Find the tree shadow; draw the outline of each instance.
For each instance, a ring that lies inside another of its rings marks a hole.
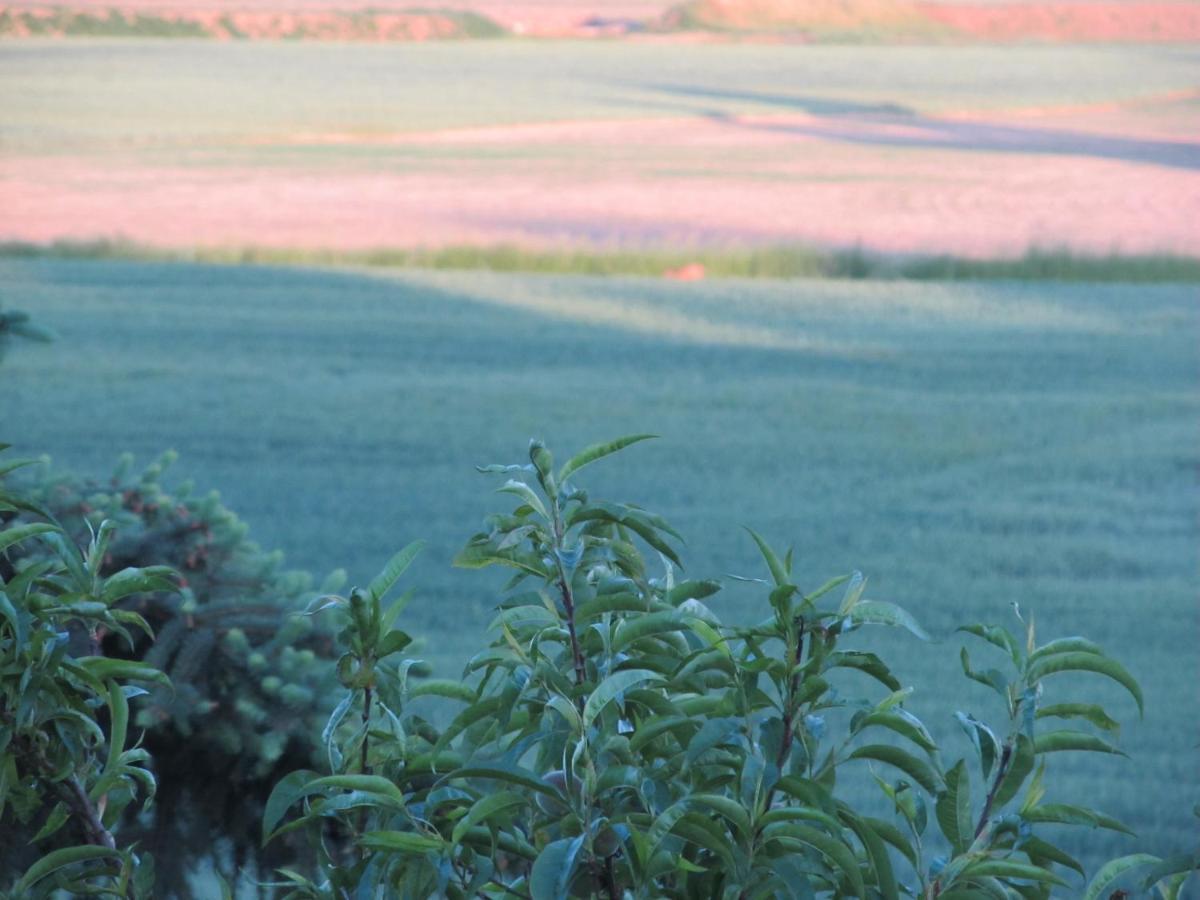
[[[674,97],[750,103],[783,109],[812,117],[812,121],[758,121],[723,109],[691,110],[712,120],[738,128],[815,138],[860,145],[991,153],[1081,156],[1200,171],[1200,142],[1154,140],[1072,129],[944,118],[922,114],[902,105],[887,103],[866,103],[802,95],[716,89],[674,85],[646,85],[648,90]]]

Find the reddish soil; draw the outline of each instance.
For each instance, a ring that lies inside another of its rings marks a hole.
[[[342,134],[304,135],[270,143],[299,146],[339,143],[446,147],[429,166],[391,170],[349,157],[339,163],[278,168],[152,166],[110,159],[9,157],[0,159],[0,240],[123,238],[165,247],[240,245],[347,248],[513,243],[531,246],[664,246],[796,243],[907,253],[951,253],[981,257],[1020,254],[1031,246],[1072,248],[1078,251],[1200,253],[1200,153],[1192,98],[1175,98],[1183,114],[1164,115],[1154,104],[943,115],[790,115],[563,123],[362,137]],[[538,147],[536,167],[522,156]],[[750,161],[739,172],[731,157]]]
[[[511,34],[545,37],[608,37],[638,35],[658,41],[822,39],[844,35],[882,42],[931,40],[997,43],[1033,41],[1064,42],[1200,42],[1200,3],[1147,0],[1082,0],[962,2],[927,0],[697,0],[677,5],[661,0],[452,0],[425,5],[408,0],[126,0],[68,0],[58,3],[16,1],[0,5],[0,38],[94,33],[96,19],[141,26],[149,34],[155,27],[180,29],[214,38],[412,41],[466,37],[455,12],[477,13]]]
[[[964,36],[981,41],[996,42],[1039,40],[1057,42],[1200,42],[1200,4],[1192,2],[1050,2],[1013,4],[997,3],[978,4],[922,3],[918,5],[922,14]]]

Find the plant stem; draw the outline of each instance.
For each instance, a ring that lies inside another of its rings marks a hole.
[[[604,881],[606,890],[610,900],[617,900],[620,896],[620,892],[616,882],[614,862],[614,857],[610,855],[605,858],[605,866]]]
[[[561,559],[563,532],[562,524],[557,505],[556,499],[553,519],[555,560],[558,574],[558,581],[566,617],[576,683],[578,687],[586,682],[586,669],[581,649],[578,640],[574,619],[574,602],[566,572]],[[579,696],[576,702],[582,712],[584,702],[583,697]]]
[[[794,719],[797,711],[795,707],[795,698],[798,693],[801,681],[799,672],[793,672],[789,681],[785,701],[783,723],[783,732],[776,758],[776,768],[781,778],[784,765],[792,747]],[[796,644],[791,660],[793,668],[799,665],[802,660],[806,625],[802,616],[798,621]],[[775,785],[768,792],[764,806],[764,811],[770,810],[775,796]]]
[[[360,774],[370,774],[368,766],[369,736],[369,722],[371,714],[372,698],[372,689],[369,685],[364,688],[364,705],[362,715],[362,720],[364,729],[363,740],[361,748],[360,769]]]
[[[116,848],[114,836],[104,826],[99,813],[76,776],[72,775],[62,783],[60,789],[65,801],[82,824],[85,832],[87,843],[112,849]]]
[[[1003,744],[1003,746],[995,777],[987,795],[973,837],[978,838],[986,826],[991,814],[992,807],[1001,784],[1007,772],[1012,756],[1013,748],[1012,737]]]

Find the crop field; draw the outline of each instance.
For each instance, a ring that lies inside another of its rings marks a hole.
[[[936,253],[982,258],[1019,256],[1032,247],[1080,252],[1200,256],[1200,143],[1200,52],[1189,46],[880,47],[503,41],[377,45],[85,40],[0,42],[0,241],[123,239],[162,248],[352,249],[514,245],[539,248],[673,249],[793,244],[831,250],[858,247],[887,254]]]
[[[1200,463],[1200,319],[1194,287],[977,283],[969,285],[818,281],[673,284],[661,280],[10,260],[0,261],[4,298],[60,333],[56,344],[15,346],[0,372],[0,424],[17,449],[102,477],[125,449],[146,465],[168,447],[181,452],[174,478],[219,491],[264,546],[284,551],[290,565],[322,574],[340,566],[363,584],[395,549],[420,536],[430,544],[409,579],[420,591],[405,617],[425,656],[450,675],[483,641],[499,578],[450,568],[452,554],[505,499],[475,464],[522,461],[528,438],[542,437],[563,456],[590,442],[644,430],[663,436],[590,470],[585,481],[593,494],[641,503],[665,515],[689,540],[682,552],[690,576],[761,575],[753,545],[739,525],[751,525],[777,544],[794,543],[806,585],[858,568],[869,577],[868,595],[902,603],[941,641],[932,646],[894,635],[879,645],[905,683],[935,686],[912,705],[954,749],[954,725],[926,712],[954,708],[991,713],[985,697],[958,674],[956,624],[982,620],[1015,625],[1011,603],[1036,616],[1041,638],[1082,630],[1125,663],[1145,687],[1147,714],[1141,723],[1127,697],[1090,687],[1127,724],[1120,743],[1134,760],[1100,757],[1061,773],[1061,802],[1092,802],[1129,821],[1157,853],[1188,845],[1197,720],[1197,468]],[[728,579],[713,607],[728,621],[746,621],[767,607],[757,587]],[[1099,836],[1077,849],[1086,861],[1136,846]]]

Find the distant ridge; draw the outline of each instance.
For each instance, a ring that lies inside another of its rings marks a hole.
[[[160,10],[96,6],[34,5],[0,6],[0,38],[51,37],[123,37],[202,38],[221,40],[260,40],[264,39],[366,41],[416,41],[491,38],[506,36],[509,32],[492,20],[474,11],[433,8],[385,10],[306,10],[294,12],[279,10],[164,9]]]
[[[966,0],[688,0],[670,8],[651,0],[625,0],[619,2],[572,0],[556,6],[553,0],[519,0],[509,5],[482,0],[440,0],[445,6],[404,8],[389,0],[361,0],[297,0],[70,0],[60,4],[25,0],[0,0],[0,39],[80,37],[122,37],[389,42],[524,37],[726,41],[776,41],[830,43],[1200,43],[1200,2],[1189,0]]]
[[[938,2],[934,0],[688,0],[667,12],[660,23],[667,30],[694,30],[746,36],[787,36],[818,41],[845,41],[882,42],[931,40],[1001,43],[1034,41],[1063,42],[1200,42],[1200,2],[1147,2],[1123,0],[1052,0],[1048,2]]]

